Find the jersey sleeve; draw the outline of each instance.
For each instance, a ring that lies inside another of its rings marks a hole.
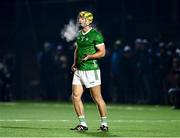
[[[99,46],[104,44],[104,39],[101,33],[96,33],[94,42],[95,46]]]

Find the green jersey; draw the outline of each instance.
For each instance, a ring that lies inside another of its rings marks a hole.
[[[79,31],[76,42],[77,42],[78,51],[77,52],[77,68],[80,70],[94,70],[99,69],[99,65],[98,64],[97,59],[90,59],[86,61],[82,61],[83,58],[87,55],[96,53],[97,49],[96,47],[97,47],[102,44],[104,43],[103,36],[98,32],[94,29],[90,29],[88,32],[84,33],[83,33],[82,29],[81,31]]]

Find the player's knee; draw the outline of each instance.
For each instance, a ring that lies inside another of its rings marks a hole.
[[[81,100],[81,97],[80,96],[76,94],[72,94],[72,101],[76,102]]]
[[[98,104],[102,103],[103,101],[102,97],[100,96],[96,96],[98,97],[94,97],[94,102]]]

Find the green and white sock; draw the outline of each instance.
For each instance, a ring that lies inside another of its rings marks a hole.
[[[79,118],[80,125],[86,126],[87,128],[86,119],[85,121],[85,116],[81,116],[77,117]]]
[[[101,117],[101,125],[107,126],[107,117]]]

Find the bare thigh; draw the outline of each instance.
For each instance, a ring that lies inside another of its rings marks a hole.
[[[90,89],[91,96],[96,103],[100,102],[102,100],[101,89],[101,85],[96,86],[91,88]]]
[[[83,86],[81,85],[72,85],[72,99],[75,100],[80,100],[82,96],[84,89],[83,91]]]

